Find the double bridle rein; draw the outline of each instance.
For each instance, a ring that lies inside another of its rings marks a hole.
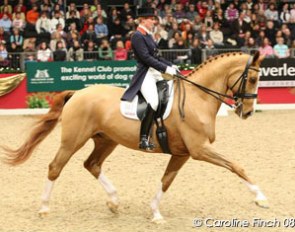
[[[233,96],[217,92],[187,79],[186,77],[179,73],[175,75],[177,78],[189,83],[197,87],[206,93],[212,96],[223,103],[234,109],[239,108],[243,106],[243,100],[246,99],[255,99],[257,98],[257,94],[246,93],[246,85],[248,77],[248,73],[249,69],[259,72],[259,69],[252,67],[251,66],[253,58],[251,55],[247,62],[245,69],[241,75],[229,89],[232,90],[239,82],[239,86],[238,90]],[[224,100],[223,101],[223,97],[229,99],[234,100],[234,104],[230,104]],[[184,112],[180,108],[180,112],[182,116],[183,118],[184,116]],[[183,104],[184,106],[184,101]]]

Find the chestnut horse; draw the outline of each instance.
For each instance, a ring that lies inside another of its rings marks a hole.
[[[216,115],[227,92],[231,91],[235,97],[236,112],[241,118],[245,119],[253,113],[259,78],[259,67],[263,57],[256,53],[254,57],[241,53],[229,53],[216,56],[211,58],[193,70],[182,82],[186,92],[186,99],[184,107],[185,117],[180,116],[177,99],[173,104],[171,113],[165,122],[169,136],[170,149],[172,154],[166,170],[162,178],[160,187],[151,203],[154,223],[164,221],[159,209],[159,204],[164,192],[166,192],[180,169],[189,158],[208,162],[226,168],[239,176],[256,196],[255,201],[259,206],[268,207],[267,199],[256,184],[248,177],[240,166],[213,150],[211,146],[215,139],[215,129]],[[22,146],[15,150],[6,148],[6,162],[12,165],[19,165],[28,159],[37,145],[51,132],[61,116],[62,132],[61,143],[54,159],[49,166],[48,179],[42,197],[41,208],[39,212],[40,216],[46,215],[49,211],[49,200],[54,183],[69,160],[89,139],[93,140],[95,145],[94,149],[83,165],[102,185],[109,197],[107,204],[110,210],[116,214],[119,202],[116,189],[102,171],[102,164],[115,148],[119,144],[132,149],[138,150],[138,143],[140,122],[124,118],[120,112],[120,98],[125,90],[117,87],[105,85],[96,85],[77,91],[66,91],[56,95],[53,101],[50,111],[39,120]],[[160,147],[155,140],[156,146],[155,153],[161,153]],[[179,92],[175,90],[175,99],[179,98]]]

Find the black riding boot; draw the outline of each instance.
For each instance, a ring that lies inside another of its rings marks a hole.
[[[153,125],[153,123],[155,112],[150,105],[151,104],[148,104],[143,118],[141,123],[140,134],[140,139],[139,148],[145,150],[153,150],[154,146],[154,144],[150,143],[148,140],[148,139],[152,125]]]

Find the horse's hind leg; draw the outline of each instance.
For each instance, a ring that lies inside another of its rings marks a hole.
[[[246,174],[243,168],[242,168],[237,164],[227,159],[220,154],[219,154],[208,147],[204,147],[203,149],[198,150],[198,152],[195,152],[191,154],[192,158],[198,160],[205,161],[225,168],[231,171],[236,174],[245,181],[246,185],[249,187],[250,191],[254,193],[256,195],[255,202],[257,205],[266,208],[268,207],[268,204],[267,199],[258,186],[254,184]]]
[[[95,146],[94,149],[88,158],[84,163],[84,167],[96,178],[98,179],[107,193],[109,197],[109,201],[107,201],[107,205],[109,208],[113,213],[117,213],[119,203],[116,190],[112,183],[109,180],[103,173],[101,170],[101,167],[104,161],[111,153],[115,148],[118,144],[109,139],[101,137],[102,136],[98,135],[94,137],[93,138]]]
[[[59,176],[62,170],[74,153],[80,149],[86,142],[89,138],[87,132],[83,133],[76,134],[69,130],[65,130],[62,136],[62,141],[58,151],[53,161],[49,164],[48,179],[44,191],[41,198],[42,202],[41,203],[41,207],[39,211],[39,216],[43,217],[48,214],[50,210],[49,207],[49,201],[51,194],[55,181]]]
[[[159,207],[160,201],[163,195],[168,189],[171,184],[175,178],[178,172],[183,165],[188,159],[190,157],[189,154],[185,154],[182,156],[173,156],[171,157],[165,172],[162,178],[160,188],[157,193],[153,199],[151,203],[152,213],[153,211],[153,217],[152,221],[156,223],[160,223],[164,221],[159,209]]]

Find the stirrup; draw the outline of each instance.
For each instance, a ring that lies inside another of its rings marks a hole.
[[[149,142],[147,138],[141,138],[139,145],[139,149],[140,149],[148,151],[152,151],[155,147],[155,146],[154,144]]]

